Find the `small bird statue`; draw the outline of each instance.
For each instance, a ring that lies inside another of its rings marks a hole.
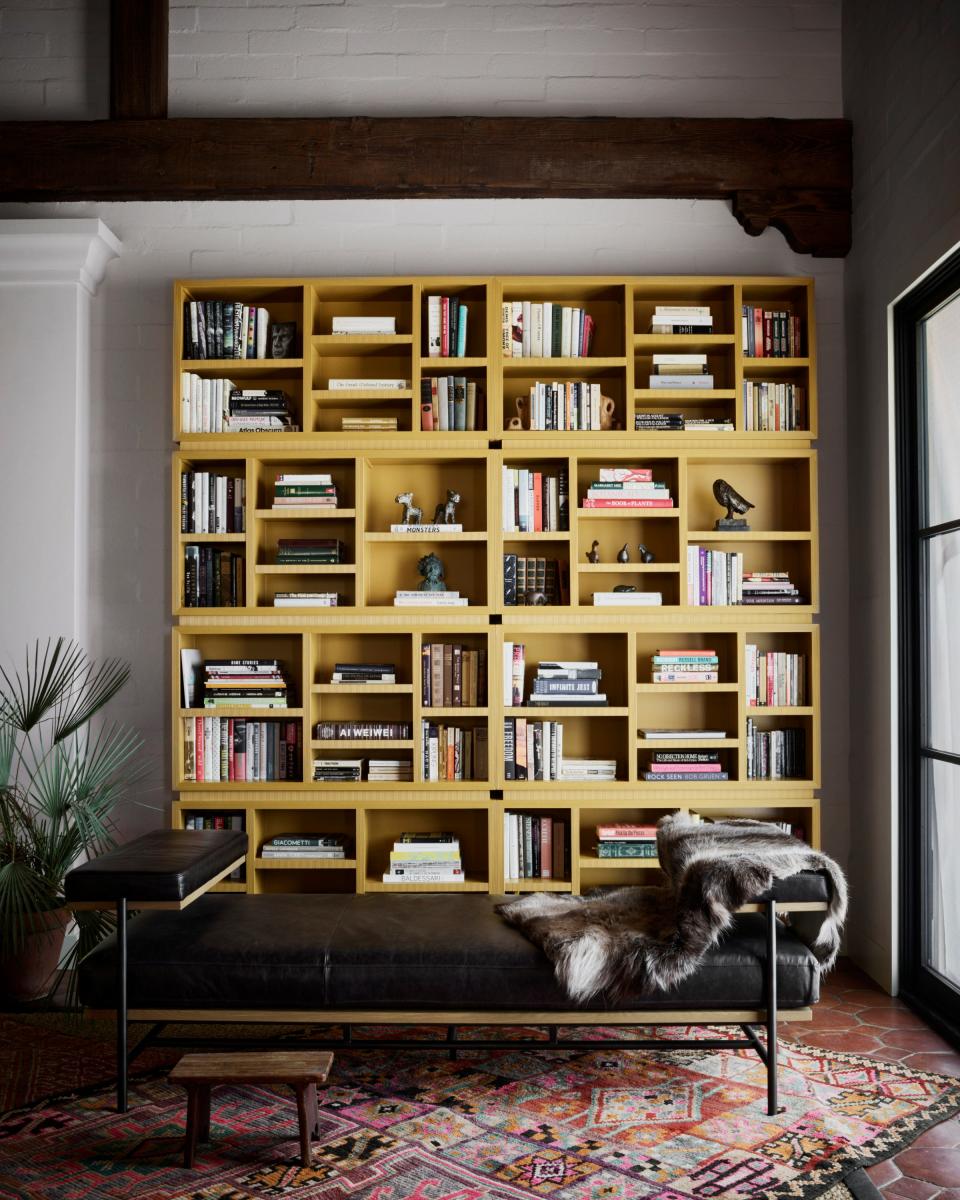
[[[617,561],[621,563],[628,563],[630,559],[628,544],[624,544],[624,545],[617,554]]]
[[[655,561],[655,554],[647,548],[645,544],[639,543],[637,547],[640,557],[640,561],[646,565]]]
[[[736,521],[735,514],[741,517],[756,506],[740,495],[727,481],[718,478],[713,485],[713,494],[718,503],[727,509],[726,521],[732,523]],[[742,525],[746,522],[737,522]]]
[[[600,562],[599,545],[599,541],[593,540],[591,549],[585,553],[588,561],[595,564]]]

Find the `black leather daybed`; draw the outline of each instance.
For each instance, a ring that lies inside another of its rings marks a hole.
[[[126,1111],[128,1065],[147,1045],[208,1043],[162,1036],[168,1022],[334,1023],[345,1028],[342,1040],[310,1040],[310,1047],[439,1047],[437,1042],[353,1039],[351,1024],[432,1024],[448,1028],[444,1049],[455,1054],[457,1025],[546,1025],[551,1045],[580,1049],[600,1042],[557,1037],[560,1026],[680,1024],[741,1026],[743,1039],[648,1040],[617,1041],[618,1048],[742,1047],[755,1050],[767,1066],[769,1113],[777,1112],[777,1020],[806,1020],[819,996],[819,970],[813,953],[777,916],[777,910],[823,910],[829,897],[827,878],[815,872],[791,876],[737,915],[736,926],[707,956],[697,972],[671,991],[578,1008],[562,993],[547,957],[494,911],[501,898],[482,894],[262,895],[208,894],[210,888],[246,857],[246,834],[232,831],[160,831],[148,834],[70,872],[65,893],[72,908],[116,907],[119,931],[84,958],[79,969],[80,1002],[88,1009],[116,1011],[118,1020],[117,1098],[119,1111]],[[130,1053],[126,1041],[129,1021],[150,1022],[153,1028]],[[464,1043],[471,1048],[516,1047],[516,1040],[489,1039]],[[755,1025],[766,1027],[766,1044],[759,1038]]]

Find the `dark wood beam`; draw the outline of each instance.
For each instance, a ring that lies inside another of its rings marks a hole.
[[[169,0],[111,0],[110,49],[110,115],[112,119],[161,119],[167,116],[168,84]]]
[[[555,118],[199,118],[97,122],[0,122],[0,197],[23,200],[321,199],[443,197],[697,198],[727,200],[748,233],[758,234],[769,224],[783,231],[794,250],[824,256],[843,256],[850,245],[851,129],[843,120]]]

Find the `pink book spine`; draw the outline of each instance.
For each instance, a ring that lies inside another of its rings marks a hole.
[[[699,773],[708,773],[719,772],[723,769],[721,763],[690,763],[686,762],[666,763],[650,763],[648,770],[654,773],[694,772]]]
[[[548,879],[552,877],[553,832],[552,828],[553,822],[551,817],[542,817],[540,824],[540,831],[541,837],[540,850],[541,878]]]

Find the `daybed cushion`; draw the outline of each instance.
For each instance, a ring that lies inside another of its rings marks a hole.
[[[324,895],[263,894],[252,896],[211,894],[181,912],[145,911],[128,925],[130,1008],[315,1010],[326,1009],[542,1010],[570,1012],[575,1008],[555,981],[552,964],[520,932],[504,923],[494,907],[505,898],[480,894]],[[708,954],[700,969],[671,993],[626,999],[612,1009],[691,1008],[696,1009],[763,1008],[764,999],[765,926],[762,914],[739,915],[735,930]],[[780,925],[778,943],[779,1007],[802,1008],[818,1000],[819,980],[814,956],[787,927]],[[109,939],[88,955],[79,968],[81,1003],[96,1008],[115,1007],[115,940]],[[595,1012],[609,1006],[595,1001],[583,1008]]]
[[[246,854],[247,834],[241,831],[157,830],[139,837],[71,870],[65,879],[65,896],[68,903],[76,901],[113,901],[126,897],[133,908],[137,902],[181,902]]]

